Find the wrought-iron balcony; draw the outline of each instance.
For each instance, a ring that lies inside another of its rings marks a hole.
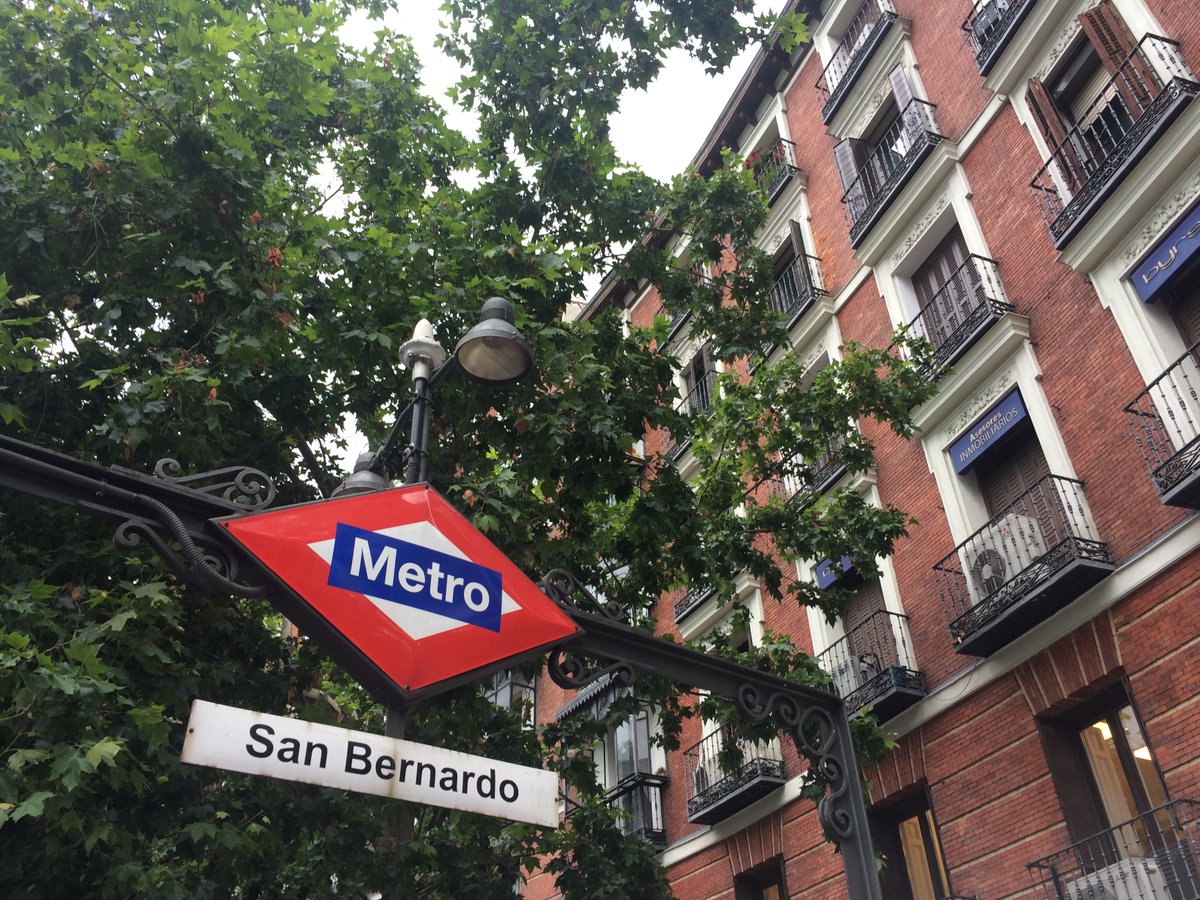
[[[935,105],[914,98],[899,114],[860,169],[842,198],[850,221],[850,239],[852,247],[857,247],[923,162],[942,139],[936,128],[934,117]]]
[[[924,306],[908,327],[912,332],[923,336],[934,345],[935,351],[928,369],[922,374],[931,379],[937,379],[947,367],[952,365],[999,319],[1015,309],[1006,299],[994,260],[972,254],[950,277],[945,284]]]
[[[1198,93],[1200,87],[1181,56],[1176,42],[1157,35],[1146,35],[1130,53],[1091,106],[1077,119],[1085,125],[1071,127],[1030,184],[1056,247],[1061,249],[1075,236]]]
[[[627,837],[641,837],[657,848],[663,848],[667,844],[663,816],[662,789],[668,782],[667,776],[642,773],[636,773],[623,780],[610,791],[606,799],[607,805],[618,810],[622,815],[622,833]]]
[[[847,469],[842,453],[847,439],[846,435],[836,435],[830,441],[827,450],[809,463],[800,462],[797,471],[785,473],[770,489],[771,494],[787,502],[803,491],[812,490],[822,494],[828,490],[845,474]]]
[[[705,414],[710,412],[715,395],[717,371],[709,369],[705,372],[703,377],[696,382],[686,395],[676,402],[676,409],[686,415]],[[665,428],[661,432],[662,437],[661,454],[671,460],[678,458],[690,444],[690,440],[677,440]]]
[[[783,762],[778,740],[756,743],[740,739],[732,727],[725,725],[711,732],[698,743],[684,752],[683,757],[692,791],[687,801],[688,819],[692,823],[712,824],[722,820],[782,786],[786,780]]]
[[[1035,4],[1036,0],[977,0],[961,27],[971,41],[980,75],[987,75]]]
[[[1169,803],[1027,865],[1037,900],[1086,900],[1090,898],[1118,898],[1122,900],[1177,900],[1200,897],[1200,805],[1188,799]]]
[[[1047,475],[933,567],[957,653],[987,656],[1051,616],[1115,569],[1107,545],[1098,539],[1085,504],[1082,482],[1059,476]]]
[[[790,326],[811,307],[817,298],[826,295],[822,279],[819,258],[804,254],[793,260],[776,280],[769,293],[769,302],[771,309],[786,318]]]
[[[898,17],[891,0],[865,0],[841,38],[829,62],[825,67],[815,86],[822,101],[822,120],[827,125],[844,102],[868,62]]]
[[[679,599],[674,604],[674,619],[677,624],[697,609],[714,594],[714,588],[705,586],[690,589]]]
[[[1200,343],[1194,345],[1124,408],[1131,432],[1148,466],[1151,476],[1164,504],[1200,509]]]
[[[794,143],[783,139],[778,139],[766,148],[754,150],[746,160],[747,167],[752,168],[755,182],[767,197],[769,203],[773,203],[798,171],[795,161]]]
[[[923,675],[916,667],[906,636],[906,616],[880,609],[820,654],[817,659],[822,668],[832,676],[835,690],[843,698],[848,715],[855,716],[871,706],[880,721],[886,721],[913,704],[926,695]]]

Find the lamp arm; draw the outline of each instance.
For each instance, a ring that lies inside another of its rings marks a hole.
[[[389,462],[397,453],[400,440],[408,417],[414,413],[420,402],[420,392],[415,389],[413,395],[397,416],[392,429],[369,466],[369,470],[378,474],[384,474]],[[459,364],[455,355],[451,355],[436,369],[425,383],[424,392],[428,394],[428,400],[432,402],[432,394],[446,376],[459,369]],[[407,447],[411,452],[413,446],[411,442]]]

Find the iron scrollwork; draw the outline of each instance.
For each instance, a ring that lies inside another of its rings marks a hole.
[[[180,463],[171,457],[158,460],[154,473],[156,478],[199,492],[216,496],[247,510],[257,510],[265,508],[272,503],[276,495],[276,487],[270,476],[258,469],[244,466],[228,467],[190,475],[183,475]]]
[[[614,601],[599,599],[571,573],[562,569],[554,569],[544,575],[538,587],[552,600],[563,608],[598,614],[611,621],[624,621],[623,611],[620,605]]]
[[[213,592],[229,592],[241,597],[254,598],[265,596],[266,587],[261,585],[247,585],[237,582],[237,564],[235,559],[220,545],[190,531],[177,514],[162,502],[144,495],[134,496],[152,515],[131,517],[119,525],[114,535],[114,544],[125,549],[131,549],[146,541],[177,577],[197,589]],[[183,559],[163,537],[159,526],[165,529],[183,552]]]

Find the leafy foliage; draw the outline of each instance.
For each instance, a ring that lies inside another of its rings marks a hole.
[[[851,471],[870,466],[870,442],[849,423],[872,417],[907,435],[910,408],[931,390],[913,374],[923,349],[901,338],[891,350],[851,349],[810,385],[788,353],[746,383],[727,375],[711,418],[685,417],[677,409],[665,326],[629,330],[616,310],[571,324],[563,316],[594,274],[653,282],[672,314],[690,315],[731,371],[783,332],[764,304],[770,269],[753,243],[767,206],[740,164],[660,184],[619,160],[607,132],[621,92],[650,83],[668,50],[682,46],[719,69],[749,40],[796,40],[803,24],[754,21],[748,0],[447,1],[446,51],[471,67],[456,95],[481,118],[477,139],[454,133],[419,87],[419,67],[408,41],[385,30],[365,52],[342,46],[335,32],[355,7],[381,12],[380,0],[4,0],[0,12],[0,417],[6,433],[100,462],[146,470],[171,455],[189,472],[250,463],[278,479],[282,503],[320,498],[336,483],[345,417],[378,444],[406,388],[396,351],[423,315],[452,346],[491,294],[512,299],[539,359],[534,377],[502,394],[448,380],[440,392],[431,480],[532,575],[566,563],[642,619],[662,592],[690,584],[728,588],[745,571],[778,597],[816,603],[812,590],[780,581],[778,559],[850,554],[867,569],[906,528],[902,512],[874,509],[856,494],[803,492],[785,503],[768,489],[840,440]],[[195,697],[380,731],[382,711],[257,603],[198,595],[167,578],[151,560],[118,555],[101,528],[17,496],[0,509],[0,841],[0,884],[6,896],[300,896],[403,888],[405,897],[508,896],[519,875],[544,862],[568,897],[661,896],[668,891],[647,847],[618,839],[613,816],[578,755],[607,724],[555,723],[536,736],[473,691],[457,691],[411,714],[412,739],[562,769],[584,804],[568,829],[551,832],[451,812],[185,768],[177,760],[189,702]],[[665,461],[633,454],[649,428],[691,440],[699,474],[689,484]],[[609,716],[652,701],[673,724],[697,709],[671,685],[643,685]],[[780,636],[770,666],[809,684],[823,677]],[[665,240],[639,241],[655,228],[686,239],[688,260]]]

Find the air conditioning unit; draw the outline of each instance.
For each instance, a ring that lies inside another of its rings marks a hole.
[[[1171,895],[1167,889],[1165,881],[1158,865],[1154,860],[1146,858],[1132,858],[1123,860],[1068,883],[1064,895],[1065,900],[1170,900]]]
[[[1038,521],[1032,517],[1009,513],[997,520],[977,534],[959,550],[972,603],[978,603],[995,593],[1010,579],[1031,566],[1048,549]]]

